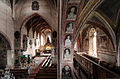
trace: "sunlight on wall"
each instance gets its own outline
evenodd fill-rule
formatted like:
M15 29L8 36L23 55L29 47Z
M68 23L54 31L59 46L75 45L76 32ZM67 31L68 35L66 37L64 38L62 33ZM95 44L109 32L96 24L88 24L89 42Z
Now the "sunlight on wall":
M44 46L44 37L45 36L41 35L41 46Z
M93 28L91 28L89 34L89 55L96 57L97 57L97 43L96 45L97 41L96 38L97 34L96 30Z
M75 42L74 46L74 50L78 51L77 50L77 42Z
M96 38L97 32L94 33L93 42L93 49L94 53L93 56L97 57L97 44L96 46L97 41Z

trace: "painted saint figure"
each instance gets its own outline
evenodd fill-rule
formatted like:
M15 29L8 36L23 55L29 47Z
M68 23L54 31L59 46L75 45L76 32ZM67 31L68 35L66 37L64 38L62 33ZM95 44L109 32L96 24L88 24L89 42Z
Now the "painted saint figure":
M68 23L70 24L67 24L66 28L66 32L73 32L73 23Z
M69 34L65 40L65 47L71 47L71 43L70 36Z
M76 8L75 7L71 7L70 10L70 12L68 14L67 19L71 20L75 20L76 18Z
M71 59L71 55L70 48L69 50L68 48L64 50L64 60L70 60Z
M72 75L71 68L69 65L65 65L63 69L62 67L62 79L72 79Z

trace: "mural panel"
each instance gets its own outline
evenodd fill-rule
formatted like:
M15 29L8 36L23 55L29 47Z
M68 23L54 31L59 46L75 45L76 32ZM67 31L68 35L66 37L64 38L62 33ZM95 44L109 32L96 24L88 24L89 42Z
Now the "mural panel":
M110 38L109 36L108 38L108 36L104 31L97 27L95 27L96 33L96 41L94 40L94 36L92 35L95 35L91 33L93 32L90 32L91 27L89 27L85 30L84 31L82 35L83 39L83 46L82 44L83 48L83 51L89 53L87 54L92 55L92 52L93 52L94 55L95 53L94 52L98 53L94 56L97 57L99 57L101 61L105 61L109 63L114 64L116 63L116 53L114 53L114 49L115 50L112 42ZM96 51L93 51L91 50L95 50L95 46L96 48Z
M69 48L66 48L64 51L64 60L70 60L72 55L71 56L71 52Z
M73 32L74 28L74 23L70 22L68 23L67 24L65 28L65 32L68 33L69 33Z
M71 47L71 42L72 36L71 35L67 35L65 39L65 47Z
M75 20L77 15L77 7L75 6L70 6L72 7L68 8L67 15L67 19L70 20Z
M65 65L63 69L62 67L62 79L72 79L72 71L70 66L69 65Z

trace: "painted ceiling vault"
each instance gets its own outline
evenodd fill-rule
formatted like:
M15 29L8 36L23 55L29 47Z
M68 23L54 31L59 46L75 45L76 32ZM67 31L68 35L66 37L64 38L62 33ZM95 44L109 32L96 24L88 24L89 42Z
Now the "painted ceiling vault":
M104 2L98 7L98 11L99 10L105 14L111 21L113 21L114 24L116 24L116 20L119 8L120 8L120 1L118 0L104 0Z

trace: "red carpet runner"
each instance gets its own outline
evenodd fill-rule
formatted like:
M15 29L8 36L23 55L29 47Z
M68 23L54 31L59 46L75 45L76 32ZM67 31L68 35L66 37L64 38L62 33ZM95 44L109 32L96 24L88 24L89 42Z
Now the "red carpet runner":
M27 79L34 79L33 75L37 75L36 74L39 70L41 67L43 63L47 58L46 56L41 63L39 65L33 72L34 73L31 73Z

